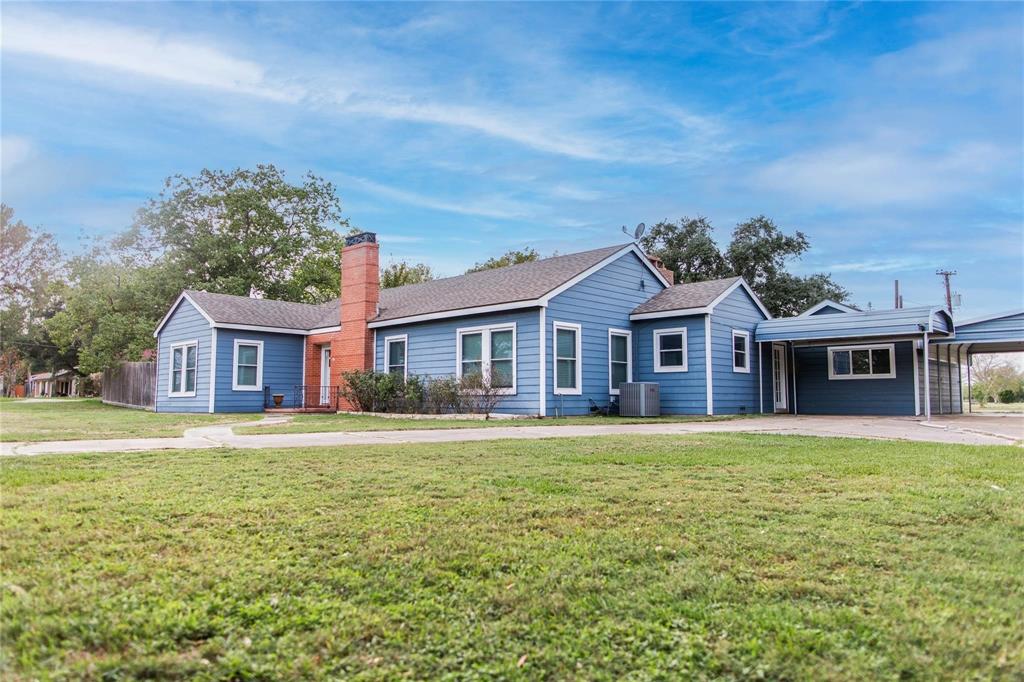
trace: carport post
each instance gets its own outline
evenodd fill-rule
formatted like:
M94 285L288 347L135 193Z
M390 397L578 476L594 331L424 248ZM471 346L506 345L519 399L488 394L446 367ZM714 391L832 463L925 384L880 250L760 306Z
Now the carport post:
M923 336L924 376L924 408L926 421L930 421L931 414L930 399L930 378L928 337L928 333L924 332Z
M759 409L761 414L764 414L763 403L763 368L762 364L763 358L763 342L758 342L757 346L758 348L758 357L757 361L758 375L759 401Z
M969 413L973 413L973 396L971 380L971 356L969 346L966 353L967 369L968 386L969 406Z

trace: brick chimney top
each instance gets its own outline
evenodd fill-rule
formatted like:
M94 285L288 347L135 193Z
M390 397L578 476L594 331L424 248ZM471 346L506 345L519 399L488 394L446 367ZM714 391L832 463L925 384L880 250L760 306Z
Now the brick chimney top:
M665 278L672 286L675 282L675 276L673 271L665 266L662 260L656 257L648 255L647 258L651 263Z
M345 241L345 246L348 247L363 243L376 244L376 234L372 232L362 232L357 234L346 236Z

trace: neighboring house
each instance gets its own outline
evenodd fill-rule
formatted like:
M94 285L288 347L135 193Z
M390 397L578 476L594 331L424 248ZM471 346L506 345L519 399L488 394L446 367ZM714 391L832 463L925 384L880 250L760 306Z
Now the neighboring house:
M25 392L28 397L60 397L75 396L79 395L80 378L76 373L70 370L65 369L52 373L39 373L30 375Z
M953 335L952 319L938 308L863 312L829 301L798 317L775 321L742 278L672 285L671 272L646 256L634 242L380 291L378 246L372 233L347 238L340 300L317 306L185 290L156 329L158 368L156 411L237 412L264 410L276 393L286 408L332 408L343 371L361 369L427 377L448 377L481 371L502 388L499 412L550 416L588 413L592 402L603 406L616 399L621 381L652 381L660 384L662 411L671 414L730 414L784 412L918 414L927 412L936 386L948 391L952 382L939 378L951 362L925 361L918 348ZM924 366L937 377L927 383Z

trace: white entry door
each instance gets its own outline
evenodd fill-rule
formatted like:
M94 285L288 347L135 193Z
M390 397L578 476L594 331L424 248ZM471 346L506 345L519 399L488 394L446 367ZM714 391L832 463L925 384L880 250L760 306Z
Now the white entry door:
M320 389L320 405L326 405L330 404L330 369L331 355L329 346L322 347Z
M788 394L786 348L785 345L779 344L772 345L773 359L772 367L773 385L774 408L776 412L784 412L788 411Z

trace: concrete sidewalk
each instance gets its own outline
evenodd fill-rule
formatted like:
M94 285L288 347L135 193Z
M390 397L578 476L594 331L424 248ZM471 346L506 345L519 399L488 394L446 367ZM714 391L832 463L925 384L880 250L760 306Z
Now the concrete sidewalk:
M337 432L288 434L235 435L231 427L279 423L280 419L268 418L262 421L188 429L181 438L153 438L10 443L0 444L0 455L8 456L85 453L106 453L166 449L201 449L223 447L251 449L481 441L504 439L532 439L626 435L677 435L707 433L756 433L918 441L953 444L998 445L1012 444L1017 440L1012 434L986 433L937 422L927 425L910 418L797 416L783 415L728 421L603 425L557 425L453 429Z

